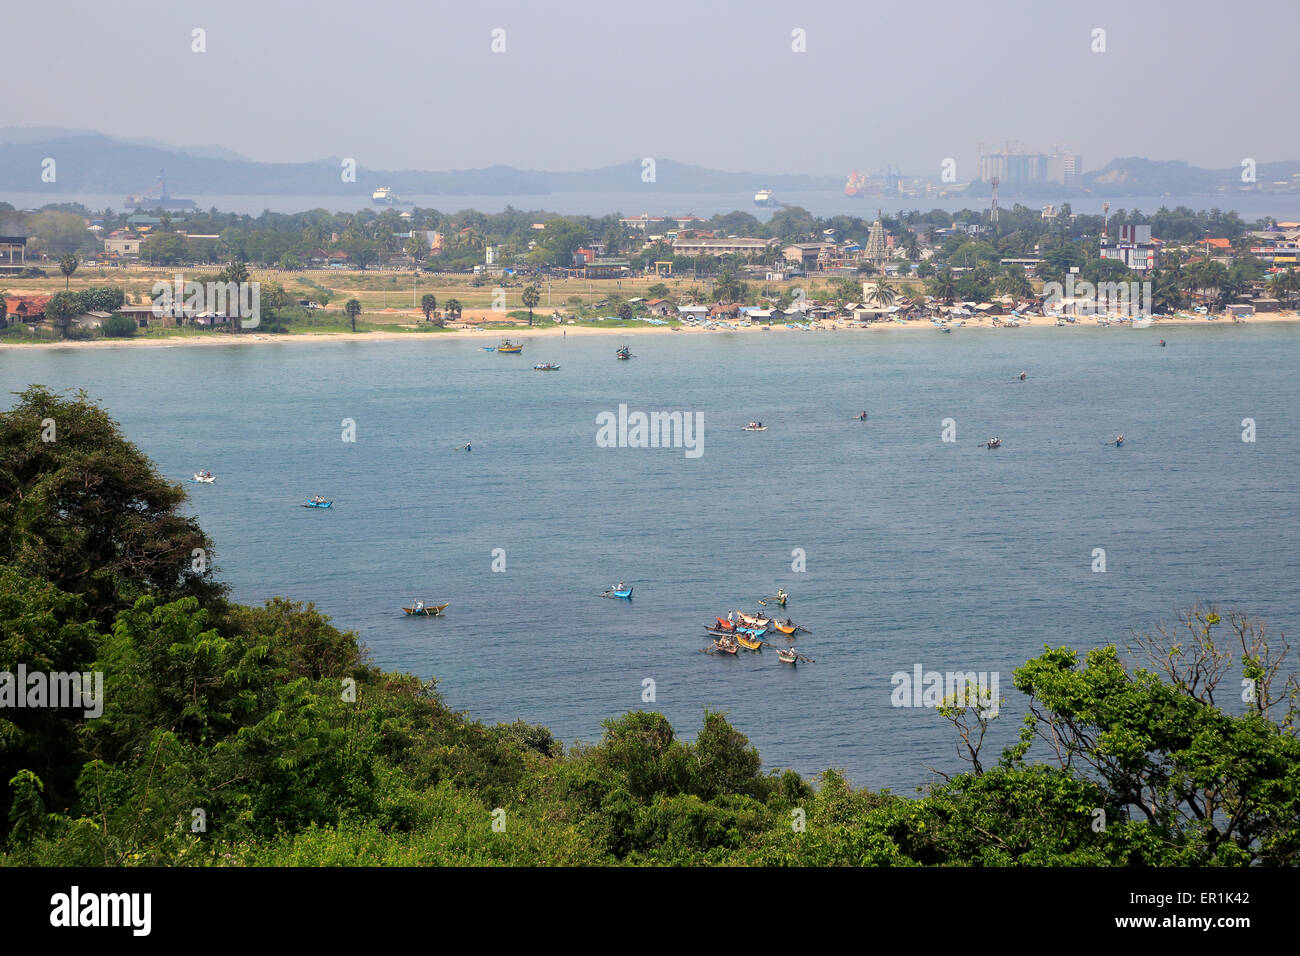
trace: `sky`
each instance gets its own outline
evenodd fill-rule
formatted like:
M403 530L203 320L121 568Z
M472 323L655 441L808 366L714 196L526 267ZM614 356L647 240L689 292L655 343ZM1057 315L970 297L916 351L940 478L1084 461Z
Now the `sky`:
M1300 2L1243 0L1089 0L929 0L893 4L816 0L648 0L489 2L358 0L114 0L108 3L46 1L5 5L5 93L0 100L0 124L80 128L183 145L219 144L252 159L277 162L352 157L368 169L467 169L499 164L534 169L583 170L650 156L735 171L830 174L895 168L936 177L949 157L960 181L975 177L978 149L1018 143L1031 152L1060 146L1082 154L1084 171L1094 171L1114 157L1137 156L1217 168L1300 158L1300 129L1286 105L1297 61ZM202 30L205 52L193 52L195 29Z

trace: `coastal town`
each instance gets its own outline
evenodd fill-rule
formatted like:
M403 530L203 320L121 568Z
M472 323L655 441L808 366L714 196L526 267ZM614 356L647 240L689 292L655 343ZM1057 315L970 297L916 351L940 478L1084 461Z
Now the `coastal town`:
M259 330L266 333L460 331L516 327L728 331L750 328L830 329L892 326L1017 328L1021 325L1293 318L1300 293L1300 222L1270 219L1247 223L1230 214L1161 209L1149 216L1104 205L1100 217L1073 213L1068 205L998 209L996 202L984 210L818 218L797 207L782 208L765 222L742 210L706 219L689 214L586 217L414 209L253 217L185 210L80 215L65 209L21 211L0 203L6 231L0 238L0 341L14 344L167 335L248 328L228 302L159 305L159 292L174 281L259 286Z

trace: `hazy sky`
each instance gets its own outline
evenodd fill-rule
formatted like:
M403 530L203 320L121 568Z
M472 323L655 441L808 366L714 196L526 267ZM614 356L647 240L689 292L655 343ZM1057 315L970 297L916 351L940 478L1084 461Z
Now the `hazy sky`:
M0 124L74 127L190 145L217 143L257 160L298 161L349 155L368 168L458 169L500 164L543 169L585 169L648 156L734 170L825 173L876 172L888 164L936 175L945 156L957 159L959 179L972 178L978 143L1019 142L1032 151L1060 144L1080 152L1088 172L1117 156L1140 155L1218 168L1300 157L1300 127L1288 102L1295 75L1300 3L1205 0L1024 0L926 0L907 2L645 0L641 2L480 2L115 0L5 4L5 85ZM192 53L191 30L206 30L206 53ZM492 53L492 29L505 29L505 53ZM1105 53L1092 52L1094 27L1105 29ZM794 29L806 31L806 53L792 52Z

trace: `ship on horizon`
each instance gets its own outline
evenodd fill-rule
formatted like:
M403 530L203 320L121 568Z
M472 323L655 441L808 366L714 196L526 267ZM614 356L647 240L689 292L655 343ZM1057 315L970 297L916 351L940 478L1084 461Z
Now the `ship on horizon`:
M159 175L158 182L150 189L138 195L129 195L126 199L124 205L129 208L142 209L197 209L197 204L194 200L171 197L167 192L165 173L165 169L161 169Z
M762 207L771 207L779 205L773 197L772 190L764 188L756 191L754 198L754 205Z
M400 199L390 187L385 186L381 186L372 193L372 203L376 205L387 206L413 206L414 203Z

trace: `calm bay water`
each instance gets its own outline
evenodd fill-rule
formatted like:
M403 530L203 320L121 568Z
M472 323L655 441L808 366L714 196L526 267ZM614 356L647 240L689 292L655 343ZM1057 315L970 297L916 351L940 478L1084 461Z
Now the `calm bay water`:
M676 192L648 184L644 188L622 192L604 192L503 195L410 195L402 197L418 206L449 212L471 209L486 213L500 213L510 206L517 210L543 210L568 215L603 216L617 211L627 216L670 216L693 214L706 218L740 209L766 222L778 209L753 205L753 195L758 184L724 192ZM1212 195L1115 197L1102 194L1067 198L1002 196L1004 210L1018 203L1033 209L1068 202L1075 213L1101 215L1103 201L1110 200L1113 209L1153 213L1160 208L1184 206L1196 210L1236 210L1247 223L1269 216L1282 221L1300 220L1300 193L1210 194ZM781 204L801 207L819 217L846 215L872 220L879 209L889 214L940 209L955 213L964 209L987 210L989 197L846 197L842 191L777 191L774 198ZM341 213L374 208L367 189L350 196L328 195L192 195L200 208L257 216L264 212L293 213L319 208ZM17 208L38 208L50 202L82 202L89 210L122 209L122 195L31 192L0 192L0 201L8 201Z
M449 703L483 720L543 723L566 741L598 739L601 720L642 706L666 713L680 733L693 737L705 708L720 709L761 749L767 767L843 768L857 784L906 790L959 768L955 735L933 710L892 708L890 675L911 669L999 671L1005 703L990 752L1014 739L1025 699L1011 686L1012 670L1048 644L1084 648L1118 640L1197 600L1237 605L1296 635L1300 559L1296 358L1300 329L1209 325L1182 328L850 333L628 336L635 359L616 363L614 337L528 338L522 357L483 352L478 342L413 336L410 341L270 344L255 346L0 351L0 381L6 394L33 382L88 390L170 479L210 468L218 483L186 486L236 600L252 603L277 595L312 601L368 644L378 665L436 678ZM818 663L791 669L767 652L723 660L701 654L704 622L776 591L790 591L789 615L812 630L797 646ZM704 413L704 455L689 460L680 449L598 449L596 415L628 407ZM452 602L447 618L408 620L399 609L414 598ZM637 586L632 603L597 597L619 579ZM298 507L313 492L336 500L329 512ZM940 442L941 419L957 420L957 444ZM1240 441L1244 417L1258 422L1258 442ZM642 679L655 679L657 702L642 704ZM1107 572L1091 572L1095 547L1106 549ZM356 420L356 443L341 441L343 418ZM807 552L805 573L790 570L795 548ZM754 417L771 426L760 434L738 430ZM505 573L490 570L495 548L505 549ZM975 446L993 434L1005 441L997 452ZM562 364L554 375L531 370L541 360ZM1122 450L1102 445L1119 431L1129 438Z

